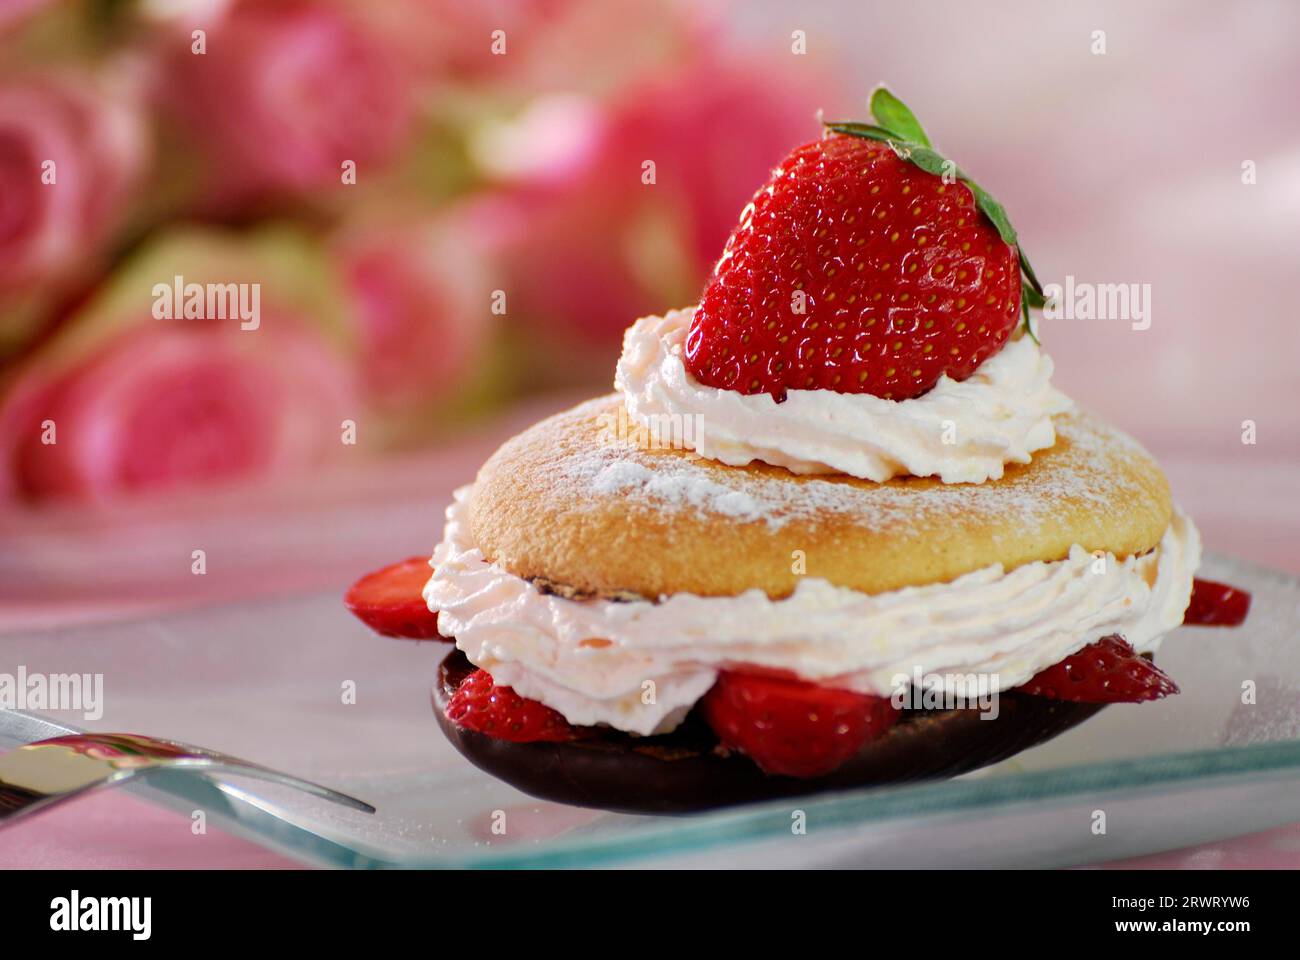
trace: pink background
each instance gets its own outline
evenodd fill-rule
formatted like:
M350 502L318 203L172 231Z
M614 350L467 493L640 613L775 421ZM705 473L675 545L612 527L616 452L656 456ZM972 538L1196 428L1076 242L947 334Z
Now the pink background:
M860 116L867 89L884 79L916 109L937 142L1007 206L1042 279L1151 284L1152 327L1136 332L1123 320L1044 322L1042 330L1062 388L1081 403L1132 432L1162 460L1180 500L1200 524L1209 549L1300 573L1300 392L1296 385L1300 333L1293 293L1300 273L1300 5L1285 2L1025 3L856 3L719 5L717 43L761 72L778 68L791 79L791 108L799 115ZM543 413L609 384L617 330L583 332L591 349L556 376L566 392L514 397L451 443L349 462L288 479L256 478L198 492L165 492L145 500L0 508L0 631L13 631L265 594L345 587L360 571L432 547L448 490L467 479L497 441ZM284 859L215 830L196 848L186 820L110 792L4 832L0 866L286 866ZM1300 866L1300 826L1122 865L1199 867ZM189 576L189 553L194 543L208 544L210 575ZM807 32L807 56L789 52L793 30ZM1240 442L1245 420L1256 423L1257 444ZM1091 53L1095 30L1105 30L1107 53ZM1258 183L1242 184L1244 161L1255 162Z

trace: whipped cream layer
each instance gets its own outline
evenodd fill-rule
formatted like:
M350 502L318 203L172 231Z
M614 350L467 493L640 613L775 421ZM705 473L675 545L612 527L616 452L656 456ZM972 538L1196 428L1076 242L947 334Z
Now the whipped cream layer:
M439 615L439 630L498 682L554 708L576 725L604 724L640 735L671 730L713 684L720 669L741 666L769 667L837 687L889 697L899 674L988 674L994 691L1011 688L1103 636L1119 633L1139 652L1154 651L1163 635L1182 622L1200 555L1200 537L1190 520L1177 510L1157 550L1122 561L1075 546L1066 560L1030 563L1007 573L997 564L948 582L869 595L808 577L790 597L774 601L757 589L730 598L675 594L658 601L571 600L543 593L526 581L485 560L468 529L468 503L473 487L458 489L423 597Z
M1006 463L1029 463L1033 452L1051 447L1056 440L1051 416L1070 409L1071 401L1051 386L1052 362L1027 335L1012 340L961 383L944 375L928 393L916 398L896 402L865 394L843 394L825 390L790 390L781 404L768 394L747 395L700 384L684 366L683 347L694 311L687 309L640 319L626 331L614 381L631 417L657 437L669 437L703 456L733 466L760 460L801 474L840 473L879 482L901 475L935 476L945 483L977 483L1002 477Z

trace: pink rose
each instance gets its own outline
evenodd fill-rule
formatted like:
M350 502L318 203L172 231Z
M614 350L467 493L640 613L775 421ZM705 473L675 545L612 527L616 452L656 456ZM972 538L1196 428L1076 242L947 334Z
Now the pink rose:
M638 173L647 158L656 162L656 188L671 194L670 204L681 204L690 260L697 268L700 285L716 261L745 204L773 169L794 146L819 138L822 133L815 114L820 102L812 84L782 73L778 68L709 59L635 89L616 104L607 136L610 150L605 162L619 189L627 190L627 169Z
M595 93L616 89L635 77L689 57L715 30L719 5L696 0L530 0L388 0L368 6L368 19L384 37L390 50L420 76L443 83L463 84L476 92L534 95L561 91Z
M372 22L395 54L423 77L437 80L455 78L480 84L498 81L502 72L515 68L532 47L538 34L562 20L567 10L581 0L388 0L368 11ZM499 30L506 32L506 55L492 53L493 32ZM511 36L517 41L512 51Z
M0 34L4 33L10 29L16 27L45 7L53 5L53 0L0 0Z
M337 5L289 0L284 1L237 2L224 17L206 28L205 53L194 53L189 32L168 33L162 40L173 49L160 78L164 95L214 164L222 199L277 190L303 190L341 181L344 161L356 162L358 180L392 157L405 140L411 124L410 90L401 67L375 37Z
M0 292L63 280L85 267L118 223L131 192L138 183L147 151L147 134L137 103L127 94L83 76L45 76L0 83Z
M68 367L32 370L9 392L0 408L1 466L10 493L36 499L55 497L95 500L170 487L269 476L302 469L340 454L343 419L359 416L346 365L313 336L284 316L263 316L261 329L247 332L226 321L144 321Z
M701 62L628 91L594 124L597 140L593 146L590 132L576 131L566 138L577 146L566 179L556 178L552 161L542 177L529 178L506 193L519 231L507 244L506 259L512 270L511 286L520 315L543 326L547 338L558 334L603 354L618 348L622 330L638 316L694 302L742 207L771 170L793 146L820 136L815 115L817 100L802 85L776 71L733 62ZM643 183L643 163L654 162L654 184ZM582 112L569 110L576 123Z
M359 350L363 385L371 402L382 411L401 412L447 399L478 374L488 346L492 325L490 291L474 239L454 215L427 223L367 229L339 241L338 252L343 278L351 295L351 317Z

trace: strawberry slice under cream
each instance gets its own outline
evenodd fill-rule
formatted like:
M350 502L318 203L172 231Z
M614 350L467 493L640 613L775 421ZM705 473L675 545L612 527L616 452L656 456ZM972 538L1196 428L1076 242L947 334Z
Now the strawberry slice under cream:
M463 487L448 510L444 538L432 557L435 571L422 592L429 609L438 612L438 629L496 681L552 708L576 725L604 724L636 734L671 731L712 686L720 669L768 668L844 689L890 697L899 675L986 675L994 691L1010 689L1104 636L1120 633L1139 654L1156 650L1163 635L1182 622L1200 555L1200 538L1192 522L1178 510L1157 549L1122 561L1108 555L1103 563L1077 545L1063 561L1028 563L1008 573L996 564L949 582L869 595L808 577L790 597L774 601L757 589L730 598L676 594L657 601L572 600L541 592L532 584L487 561L473 541L467 517L472 487Z
M938 477L943 483L976 483L1001 478L1007 463L1029 463L1033 452L1051 447L1056 442L1052 416L1072 408L1071 401L1051 386L1052 362L1029 336L1014 338L961 383L942 376L934 388L917 398L894 402L867 394L842 394L827 390L790 390L781 404L767 394L748 395L701 384L686 370L681 351L694 311L689 308L639 320L626 331L615 380L630 417L662 441L679 443L706 457L734 467L757 460L787 468L798 474L842 473L878 482L905 475Z

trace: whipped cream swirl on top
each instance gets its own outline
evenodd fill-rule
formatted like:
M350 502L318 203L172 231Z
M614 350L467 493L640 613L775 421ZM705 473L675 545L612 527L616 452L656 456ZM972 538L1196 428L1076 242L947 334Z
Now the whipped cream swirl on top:
M1071 401L1051 386L1052 362L1027 335L1012 340L961 383L944 375L930 391L916 398L896 402L865 394L844 394L826 390L790 390L781 404L767 394L748 395L700 384L684 366L683 348L694 310L689 308L639 320L626 331L614 382L632 419L656 434L670 431L702 456L735 466L757 460L785 467L799 474L840 473L879 482L901 475L935 476L945 483L977 483L1002 477L1006 463L1029 463L1033 452L1051 447L1056 442L1052 416L1070 409Z
M769 667L839 688L890 697L900 675L988 675L994 690L1010 689L1101 637L1120 633L1139 653L1155 650L1164 634L1182 622L1200 555L1200 538L1191 521L1178 510L1157 549L1125 560L1097 557L1076 545L1065 560L1029 563L1008 572L996 564L947 582L870 595L808 577L791 596L774 601L757 589L730 598L675 594L658 601L573 600L541 592L530 583L487 561L474 543L467 516L472 487L464 487L448 509L445 536L433 556L434 573L423 590L427 605L439 613L439 630L496 680L559 711L575 725L605 724L632 733L649 734L673 729L713 684L719 670L730 666Z

